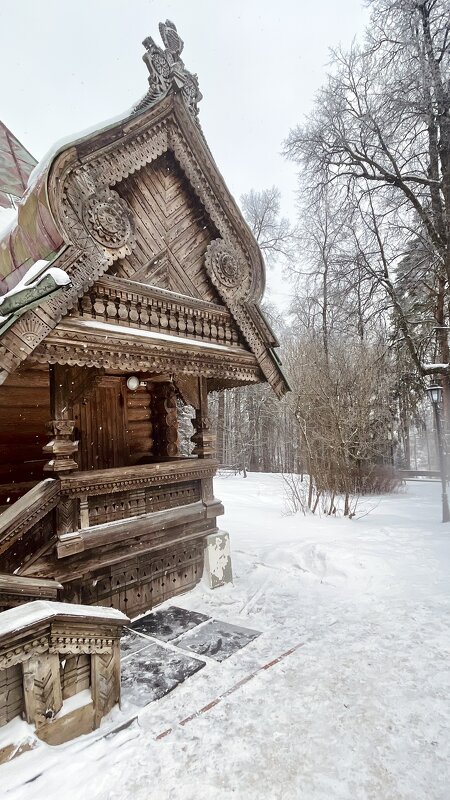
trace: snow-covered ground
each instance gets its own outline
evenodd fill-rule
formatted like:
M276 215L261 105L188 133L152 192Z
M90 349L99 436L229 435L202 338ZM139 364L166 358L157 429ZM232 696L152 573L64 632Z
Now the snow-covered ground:
M359 513L371 507L371 513L354 520L283 515L283 489L279 476L249 474L247 478L229 476L216 480L216 495L224 501L227 513L221 525L231 533L235 585L210 592L203 584L177 600L176 604L263 632L259 638L223 663L212 662L166 697L144 708L137 722L114 736L99 739L97 733L56 749L43 745L0 768L1 790L15 800L79 800L219 800L223 798L300 800L449 800L450 789L450 525L441 524L439 483L414 482L395 495L366 500ZM220 701L182 726L178 724L254 673L253 677ZM259 669L298 645L302 645L268 668ZM22 783L42 771L32 783ZM171 727L172 731L162 738L156 738Z

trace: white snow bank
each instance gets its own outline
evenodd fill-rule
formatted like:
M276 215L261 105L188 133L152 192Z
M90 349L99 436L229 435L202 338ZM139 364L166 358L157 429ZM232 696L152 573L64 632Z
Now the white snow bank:
M233 797L249 800L413 800L448 800L450 781L450 526L440 523L440 483L409 483L405 491L364 501L359 508L373 511L359 519L285 515L281 476L249 474L248 478L229 476L215 480L215 495L224 501L226 514L220 524L231 536L234 584L211 591L202 582L191 592L166 602L201 612L218 619L261 631L261 636L220 665L209 658L206 666L165 697L139 712L139 724L93 744L95 733L57 748L43 747L1 767L2 788L9 800L58 800L63 786L65 800L185 800L228 800ZM240 682L240 687L217 704L213 701ZM115 708L114 723L127 717ZM165 738L155 737L172 728Z
M83 617L87 616L99 619L113 620L125 623L129 620L125 614L113 608L96 606L90 606L40 600L36 600L0 613L0 636L12 633L24 627L30 626L35 623L59 616L74 616Z
M73 133L61 138L54 143L36 165L30 174L28 180L26 194L30 191L37 182L40 176L50 164L58 153L67 148L75 145L89 136L107 130L116 124L127 119L131 115L133 108L128 110L101 122L94 124L79 132Z
M60 719L61 717L66 716L76 710L90 704L92 701L92 696L91 689L89 688L81 691L64 700L61 708L55 716L55 721Z
M35 738L35 728L18 716L16 716L5 725L0 728L0 750L5 747L12 744L18 744L17 745Z
M0 239L2 239L9 231L13 226L17 218L17 209L11 208L6 208L0 207Z

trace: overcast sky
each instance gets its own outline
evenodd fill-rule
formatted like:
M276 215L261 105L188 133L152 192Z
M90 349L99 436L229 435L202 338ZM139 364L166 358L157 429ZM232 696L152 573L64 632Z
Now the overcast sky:
M340 43L347 45L362 33L368 14L360 0L201 0L17 0L0 2L1 119L38 160L56 140L114 116L132 106L147 91L147 70L142 60L142 40L150 34L161 45L157 22L172 19L185 43L183 59L188 69L197 73L203 97L200 106L200 118L208 143L229 187L237 199L250 188L261 189L276 184L282 191L284 213L295 215L295 170L279 153L290 128L302 120L326 74L329 48Z

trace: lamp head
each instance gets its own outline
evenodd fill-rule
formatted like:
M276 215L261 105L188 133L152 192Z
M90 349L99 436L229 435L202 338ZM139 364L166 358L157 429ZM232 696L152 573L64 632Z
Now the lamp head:
M436 405L440 403L442 395L442 388L439 384L429 385L426 390L432 402Z
M136 391L140 384L140 380L137 376L133 375L127 378L127 385L128 389L132 391Z

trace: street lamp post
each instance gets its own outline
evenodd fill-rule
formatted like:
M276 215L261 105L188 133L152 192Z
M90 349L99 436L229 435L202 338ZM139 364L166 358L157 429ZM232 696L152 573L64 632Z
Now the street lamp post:
M432 385L426 388L432 402L435 420L436 434L439 458L440 472L442 491L442 522L450 522L450 514L448 502L446 479L446 472L442 442L442 437L440 420L439 405L442 395L442 387L439 385Z

